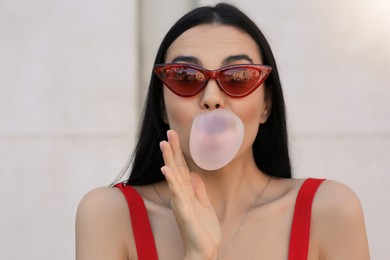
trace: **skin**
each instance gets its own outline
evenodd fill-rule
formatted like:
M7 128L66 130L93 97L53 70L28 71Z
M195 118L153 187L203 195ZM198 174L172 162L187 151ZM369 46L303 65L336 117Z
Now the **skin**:
M251 209L237 236L227 250L224 259L287 259L291 222L296 197L303 180L273 178L263 196L255 201L265 185L269 177L257 168L252 155L252 145L260 125L266 121L272 105L267 99L262 86L245 98L233 98L226 95L218 86L214 80L210 80L204 90L194 97L186 98L177 96L164 87L164 97L167 120L172 130L167 132L168 140L160 143L165 163L162 172L168 180L154 185L165 201L158 196L151 185L136 188L143 198L147 209L160 259L217 259L232 237L249 207L255 202L256 206ZM308 259L341 259L369 259L368 248L363 215L360 203L355 194L346 186L337 182L328 180L320 186L313 203L310 244ZM100 188L90 192L84 197L79 206L76 223L76 254L78 260L97 259L137 259L127 203L117 188ZM198 65L208 69L214 69L233 64L262 63L257 46L250 36L234 27L219 25L200 25L188 30L175 40L167 51L166 62L184 62ZM243 143L236 158L225 167L217 171L207 172L196 166L191 159L188 146L189 131L193 119L196 115L220 108L228 109L240 117L245 127L245 135ZM239 57L233 60L228 57Z

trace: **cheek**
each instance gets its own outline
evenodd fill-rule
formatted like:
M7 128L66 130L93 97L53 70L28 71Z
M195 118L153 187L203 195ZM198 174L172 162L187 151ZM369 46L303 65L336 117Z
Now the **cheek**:
M245 128L245 134L244 143L243 145L247 146L251 146L253 143L257 135L259 128L260 124L259 120L260 116L259 106L254 105L248 112L242 115L241 118L243 121Z
M174 94L168 90L164 89L164 98L166 110L167 117L170 129L175 130L178 134L181 146L182 149L185 155L189 155L189 137L193 119L195 115L195 110L194 100L191 98L183 98L178 96Z
M235 111L242 120L244 124L245 128L245 134L243 143L242 148L252 146L255 139L259 130L260 124L260 118L264 111L265 105L264 100L264 96L262 91L256 91L246 98L245 102L239 103L239 107L235 107L234 111Z

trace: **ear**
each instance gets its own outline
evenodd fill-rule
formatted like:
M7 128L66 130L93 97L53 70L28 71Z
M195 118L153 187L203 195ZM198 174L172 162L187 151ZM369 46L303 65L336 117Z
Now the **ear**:
M267 120L270 114L270 110L266 109L265 108L262 114L261 113L260 124L264 124Z
M167 114L165 109L161 111L161 116L162 120L164 123L169 125Z
M260 124L264 124L267 121L270 114L272 110L272 95L270 91L266 91L264 101L264 108L260 116Z

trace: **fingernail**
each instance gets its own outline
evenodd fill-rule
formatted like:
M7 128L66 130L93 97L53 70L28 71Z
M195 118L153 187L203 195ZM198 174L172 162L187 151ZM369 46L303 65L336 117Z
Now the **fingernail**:
M171 138L171 130L168 130L167 133L167 138L169 142Z
M162 140L159 144L161 152L163 149L163 142Z
M164 166L160 168L162 174L165 176L165 167Z

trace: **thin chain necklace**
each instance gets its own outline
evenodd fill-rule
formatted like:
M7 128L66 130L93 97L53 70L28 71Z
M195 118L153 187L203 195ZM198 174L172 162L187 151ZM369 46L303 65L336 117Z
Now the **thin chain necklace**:
M261 199L267 188L267 187L271 181L272 178L270 176L267 182L261 192L255 199L251 205L249 206L241 220L236 230L229 241L223 249L220 254L218 258L218 259L222 259L225 255L226 254L228 249L230 248L234 241L238 236L240 231L246 220L250 212L256 205L260 199Z
M171 204L166 201L162 196L158 190L156 188L154 184L152 186L155 192L163 203L168 207L170 208L171 206Z
M218 259L222 259L227 252L227 251L231 246L236 238L238 237L239 233L247 218L251 210L255 207L258 202L262 197L266 190L272 179L270 176L267 182L260 193L255 199L251 205L249 206L241 220L236 230L229 241L223 249L220 254L218 258ZM171 207L170 203L167 202L162 196L156 188L155 185L151 185L156 193L161 200L167 207Z

